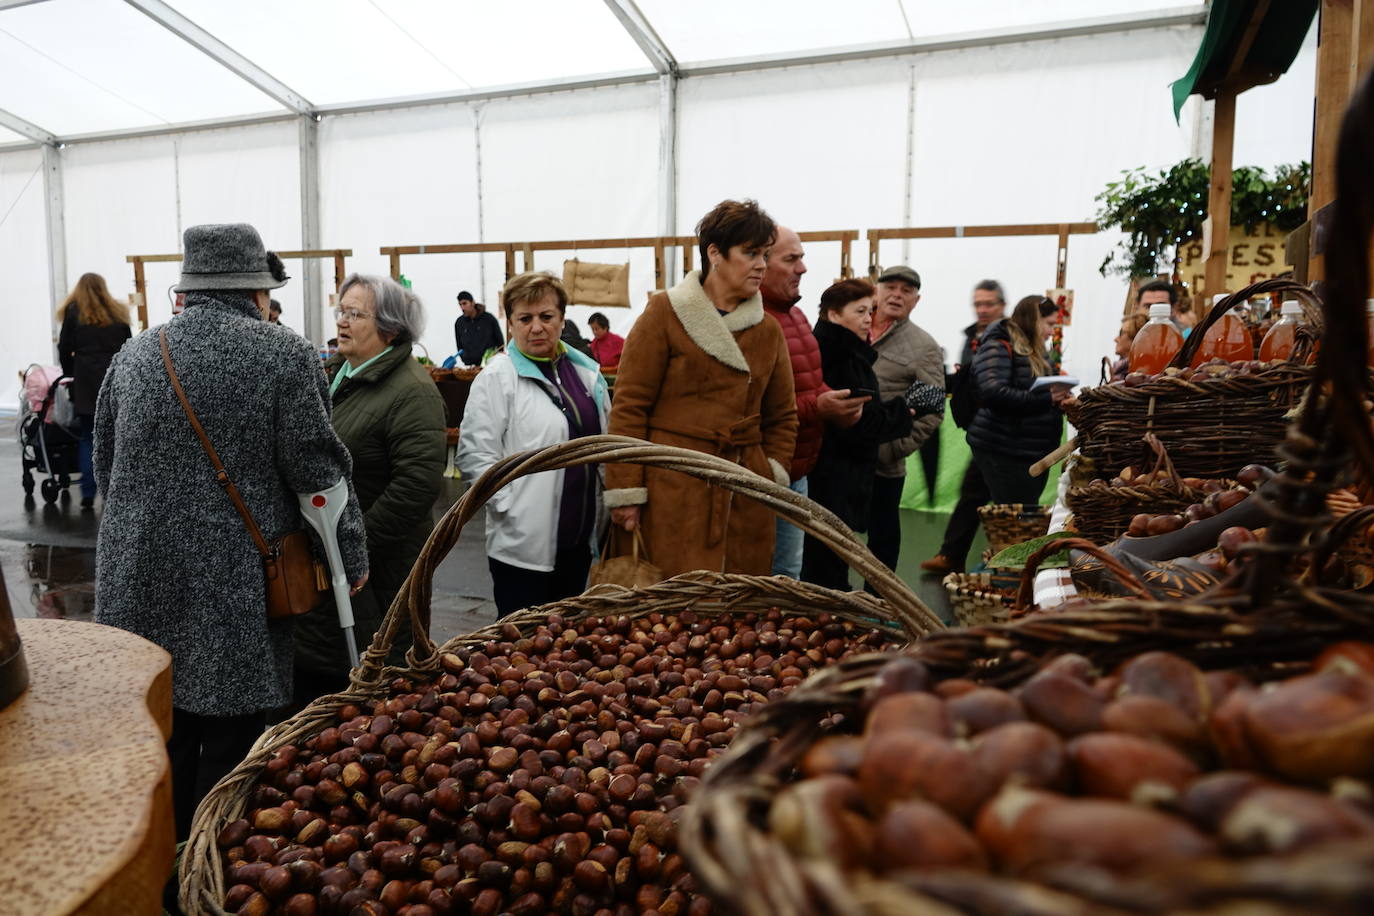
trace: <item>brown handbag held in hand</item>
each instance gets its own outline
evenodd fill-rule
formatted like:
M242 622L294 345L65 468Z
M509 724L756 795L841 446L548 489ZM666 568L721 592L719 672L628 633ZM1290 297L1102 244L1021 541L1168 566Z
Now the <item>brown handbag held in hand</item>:
M223 488L241 517L262 559L264 572L267 615L269 619L303 615L319 607L330 590L329 578L322 564L315 558L310 537L304 528L299 528L271 542L267 542L237 488L229 476L189 402L173 366L164 328L160 333L160 345L164 364L180 404L216 471L216 480Z
M599 561L590 568L589 585L612 584L632 588L646 587L662 581L664 577L660 569L649 561L640 530L637 526L633 533L631 556L607 557L611 539L609 533Z

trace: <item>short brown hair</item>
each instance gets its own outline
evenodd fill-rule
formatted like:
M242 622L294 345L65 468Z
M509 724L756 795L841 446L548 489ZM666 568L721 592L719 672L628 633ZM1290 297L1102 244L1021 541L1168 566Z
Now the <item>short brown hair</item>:
M737 246L760 248L771 246L776 236L776 225L769 215L761 209L756 201L748 199L741 201L726 200L720 203L702 218L696 226L701 260L701 280L708 276L710 267L708 249L713 243L722 255L727 255L730 249Z
M861 278L849 278L835 283L825 290L820 297L819 317L824 320L827 314L841 311L850 303L874 295L874 287L869 281Z
M529 271L511 278L506 284L501 293L501 302L506 318L511 319L514 305L524 303L537 303L551 292L556 296L556 304L561 316L565 314L568 301L568 296L565 288L560 280L547 271Z

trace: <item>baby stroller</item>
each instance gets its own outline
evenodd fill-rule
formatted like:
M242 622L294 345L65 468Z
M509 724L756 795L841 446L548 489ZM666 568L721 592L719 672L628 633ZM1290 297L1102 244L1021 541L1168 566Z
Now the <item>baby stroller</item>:
M46 475L41 484L41 492L45 503L54 503L71 482L71 475L78 472L80 433L71 403L70 378L63 377L60 368L33 364L25 371L19 430L22 465L22 483L26 496L31 496L35 486L33 471Z

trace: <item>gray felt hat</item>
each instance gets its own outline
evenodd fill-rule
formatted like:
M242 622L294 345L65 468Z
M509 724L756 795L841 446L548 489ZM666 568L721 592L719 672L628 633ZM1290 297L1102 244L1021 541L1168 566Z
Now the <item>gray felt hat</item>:
M189 227L184 231L184 253L181 280L175 288L176 292L224 290L254 291L276 289L286 284L288 278L281 261L274 252L267 251L256 229L249 224L209 224Z

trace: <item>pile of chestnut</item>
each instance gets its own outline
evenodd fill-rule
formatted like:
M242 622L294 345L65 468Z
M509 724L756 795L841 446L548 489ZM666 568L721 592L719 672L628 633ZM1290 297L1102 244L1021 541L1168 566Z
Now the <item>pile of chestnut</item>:
M810 618L774 611L712 617L692 612L568 620L554 615L527 636L508 623L497 640L442 656L443 673L431 684L394 680L387 697L366 706L344 705L317 737L278 749L249 796L245 817L225 825L216 838L224 860L228 912L416 916L523 914L703 914L712 912L676 848L676 821L708 762L728 744L738 723L757 706L780 698L817 668L895 644L894 635L821 614Z
M840 863L845 869L900 881L921 870L950 869L1036 881L1070 872L1098 886L1210 856L1224 862L1255 855L1284 855L1374 834L1374 643L1341 643L1327 649L1306 674L1260 687L1234 672L1204 672L1179 655L1158 651L1139 654L1105 675L1079 655L1061 655L1015 690L1001 690L958 678L935 683L922 663L904 655L882 666L852 732L821 738L798 762L799 780L777 794L769 807L768 828L795 855ZM1016 912L1052 912L1029 906Z
M1108 384L1136 387L1153 381L1161 377L1176 377L1195 382L1255 375L1281 365L1297 365L1288 360L1271 360L1267 362L1258 360L1242 360L1229 362L1217 357L1211 359L1195 368L1168 367L1158 374L1149 374L1138 371L1128 373L1123 379L1113 380Z
M1184 483L1208 494L1202 502L1187 506L1183 513L1154 515L1146 513L1137 514L1131 519L1126 534L1131 537L1157 536L1175 531L1222 513L1246 499L1252 491L1274 476L1275 470L1259 464L1251 464L1241 469L1236 478L1237 486L1227 489L1219 481L1196 481L1192 478L1185 478ZM1129 479L1139 481L1139 476Z

